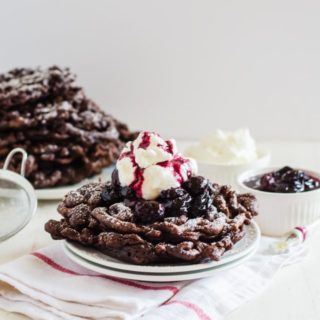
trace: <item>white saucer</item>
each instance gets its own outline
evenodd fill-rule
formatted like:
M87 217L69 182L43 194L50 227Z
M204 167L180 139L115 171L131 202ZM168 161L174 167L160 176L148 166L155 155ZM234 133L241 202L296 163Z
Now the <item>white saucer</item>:
M87 183L98 181L100 179L104 180L102 181L107 181L111 179L111 175L115 167L113 164L112 166L105 168L101 173L101 174L85 179L78 183L77 184L59 187L42 189L37 189L35 190L37 198L40 200L58 200L63 199L63 198L67 193L80 187Z
M171 282L187 280L191 280L203 278L208 277L218 272L227 270L234 267L238 266L243 263L251 257L256 251L259 245L258 242L255 247L250 250L246 255L241 258L232 261L219 266L208 268L201 270L197 270L179 273L172 273L162 274L140 273L127 271L127 272L111 268L108 268L81 258L64 246L64 251L69 258L76 263L88 269L104 275L125 279L141 281L152 282Z
M220 261L212 261L200 264L158 265L145 266L143 265L136 265L121 261L111 257L95 249L85 247L76 243L65 241L64 244L67 249L78 256L86 260L105 267L125 271L129 271L141 273L159 274L168 273L173 273L195 271L206 269L223 265L243 257L253 250L252 249L256 247L260 240L261 235L258 225L253 221L249 226L245 226L246 230L246 234L232 249L224 254Z

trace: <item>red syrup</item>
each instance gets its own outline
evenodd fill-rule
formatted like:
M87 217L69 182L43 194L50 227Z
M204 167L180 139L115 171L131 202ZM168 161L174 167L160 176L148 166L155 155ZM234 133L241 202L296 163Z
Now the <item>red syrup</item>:
M167 149L166 151L171 154L173 155L174 151L174 147L172 141L170 140L168 140L166 141L167 145Z
M177 156L172 160L159 163L157 165L162 167L167 168L172 171L178 183L181 184L184 182L184 178L182 172L182 166L188 163L190 161L179 156ZM143 198L142 197L142 188L144 181L144 169L138 167L135 161L133 154L130 154L129 156L135 169L134 174L134 179L133 183L129 186L135 191L137 197ZM192 175L192 173L191 168L188 168L187 172L187 176L189 179Z
M174 146L172 142L173 141L167 140L165 145L159 144L157 144L157 147L161 148L163 150L168 153L172 155L174 154Z
M125 158L129 158L131 162L134 169L134 180L130 185L130 186L135 192L137 196L138 197L142 197L142 185L144 180L144 176L143 175L144 169L140 169L137 164L135 160L135 157L133 151L133 144L130 145L130 150L125 152L122 152L119 157L119 161Z
M134 165L135 161L135 160L133 152L133 144L130 145L130 150L125 152L123 150L121 153L119 157L119 160L121 160L125 158L130 158L131 161Z
M180 156L176 156L175 158L169 161L166 161L156 164L162 167L169 168L171 169L174 174L177 181L180 184L184 182L184 180L182 172L182 166L189 162L189 160L187 159L185 159ZM188 168L187 173L188 178L191 177L192 173L190 168Z
M149 132L144 132L142 136L142 140L139 145L138 148L146 149L150 146L151 138L150 138L151 136Z
M142 197L142 187L144 180L144 169L140 169L137 167L135 167L135 171L134 174L135 178L133 183L131 185L132 188L135 192L137 197L143 198Z
M130 185L130 186L135 192L137 197L143 198L142 197L142 187L144 180L144 169L140 168L139 167L136 162L133 150L134 148L132 143L129 151L123 152L121 154L119 158L119 160L123 159L124 158L129 158L131 162L134 169L134 180Z

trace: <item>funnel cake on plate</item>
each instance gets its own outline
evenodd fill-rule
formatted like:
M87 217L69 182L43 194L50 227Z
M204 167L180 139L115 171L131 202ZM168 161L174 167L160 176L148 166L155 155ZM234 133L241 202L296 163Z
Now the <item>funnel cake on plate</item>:
M228 186L220 186L196 174L196 166L191 159L185 158L176 152L174 141L166 141L146 133L141 133L135 142L130 142L122 152L113 173L111 182L91 183L67 194L57 208L62 217L60 221L51 220L46 223L45 230L50 233L53 239L66 239L77 242L85 246L93 247L117 259L137 264L186 263L197 263L210 260L219 260L223 254L245 235L244 225L249 224L252 218L257 215L256 200L252 194L238 194ZM157 177L149 173L156 172Z
M15 69L7 73L0 75L0 167L6 156L13 148L20 147L24 148L29 154L26 170L26 176L36 189L46 188L77 183L87 177L100 173L103 168L112 164L118 157L121 150L126 142L135 138L136 134L129 131L128 127L102 111L93 101L86 97L82 89L75 84L75 76L67 69L63 69L54 66L47 69ZM17 171L19 162L17 158L10 169Z

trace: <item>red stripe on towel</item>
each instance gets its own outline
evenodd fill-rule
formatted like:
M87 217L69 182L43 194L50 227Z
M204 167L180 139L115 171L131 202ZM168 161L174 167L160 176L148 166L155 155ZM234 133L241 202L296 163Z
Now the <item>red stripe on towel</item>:
M178 300L171 300L167 302L163 305L175 304L179 304L184 306L185 307L194 311L200 320L212 320L200 307L192 303L186 301Z
M35 253L31 253L31 255L39 259L51 267L61 272L73 275L82 276L97 277L102 278L116 282L125 285L145 290L156 290L154 291L163 290L167 290L171 291L174 296L179 290L179 288L172 286L164 286L158 287L150 286L132 281L123 279L115 278L110 276L104 275L100 275L82 274L74 271L70 269L66 268L61 265L57 263L47 256L43 254L38 252L33 252Z

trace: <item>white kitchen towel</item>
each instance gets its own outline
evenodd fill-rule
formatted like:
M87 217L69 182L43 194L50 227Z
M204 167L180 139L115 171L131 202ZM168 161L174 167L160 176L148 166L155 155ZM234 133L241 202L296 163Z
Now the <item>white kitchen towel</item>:
M215 320L222 319L227 314L258 294L268 285L277 271L283 266L298 261L303 258L306 252L303 245L288 254L272 255L268 249L271 239L263 238L257 253L245 263L233 269L220 272L209 278L192 281L160 284L140 282L115 278L95 273L73 263L63 252L61 244L54 245L15 260L0 267L0 307L10 312L18 312L26 315L34 319L58 320L65 319L75 320L84 319L125 319L162 320L173 319L196 320Z

